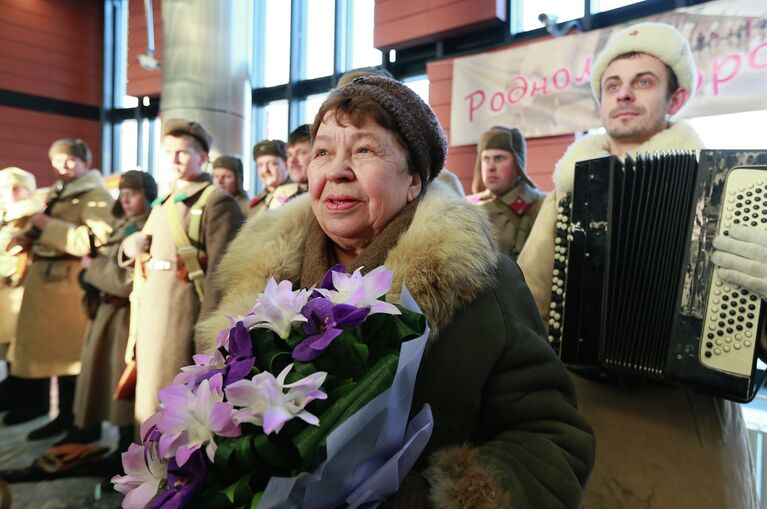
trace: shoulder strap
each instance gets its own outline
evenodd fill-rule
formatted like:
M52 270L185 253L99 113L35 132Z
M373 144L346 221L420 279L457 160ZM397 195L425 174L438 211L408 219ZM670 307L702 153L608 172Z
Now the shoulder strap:
M512 223L515 227L519 224L520 220L520 216L510 209L508 205L496 196L493 200L493 202L497 207Z
M189 238L184 230L181 220L177 212L175 202L171 200L161 205L165 210L172 236L177 249L177 253L183 260L188 272L188 278L193 284L201 302L204 295L202 280L204 272L200 265L198 258L198 249L192 245Z
M200 197L192 207L190 213L191 213L188 231L189 238L192 244L197 245L200 239L201 219L205 205L216 188L214 185L208 185L202 192Z

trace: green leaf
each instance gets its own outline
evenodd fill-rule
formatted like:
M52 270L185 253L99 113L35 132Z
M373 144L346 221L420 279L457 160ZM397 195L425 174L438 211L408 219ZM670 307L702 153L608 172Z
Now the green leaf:
M267 329L253 329L251 332L256 360L257 367L263 371L268 371L276 375L280 373L292 360L290 353L291 351L287 344L272 331Z
M323 362L328 362L333 363L327 370L342 378L350 378L357 379L363 375L366 369L369 354L367 346L360 342L352 330L346 330L335 339L324 355ZM319 359L314 361L317 365Z
M250 505L250 509L256 509L263 495L263 491L256 493L253 498Z
M260 433L253 436L253 446L255 451L262 460L271 466L286 472L292 471L298 462L298 458L295 450L291 442L279 434L269 436L263 433Z
M223 491L224 494L231 504L244 504L251 500L254 494L249 484L250 475L247 474L227 487Z
M392 354L383 357L356 383L344 394L319 416L320 422L319 426L307 428L297 434L293 441L302 460L304 469L311 468L316 457L320 453L327 435L339 424L352 415L391 385L397 367L398 355Z
M224 438L219 443L216 451L214 464L247 466L254 464L254 451L252 446L253 436L245 434L244 436L232 438Z

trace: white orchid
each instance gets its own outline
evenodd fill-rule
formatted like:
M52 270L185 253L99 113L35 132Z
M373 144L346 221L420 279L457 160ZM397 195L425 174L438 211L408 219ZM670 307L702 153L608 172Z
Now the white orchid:
M259 295L257 304L251 309L252 321L249 320L251 327L271 329L283 339L287 339L290 334L291 324L295 322L304 322L308 320L300 312L311 294L311 290L303 290L293 291L291 281L281 281L278 285L274 278L270 278L263 293Z
M297 417L310 424L315 425L319 423L318 418L304 409L307 404L316 399L326 399L327 395L319 389L327 377L327 372L317 372L292 384L285 384L285 379L294 364L289 364L276 378L270 373L264 372L254 376L252 380L242 380L225 387L227 401L242 409L235 411L233 418L234 424L251 423L263 427L265 433L279 432L287 421Z
M127 475L116 475L110 480L114 485L115 490L125 495L122 505L123 509L140 509L145 508L159 490L160 484L167 476L168 462L151 453L145 453L145 446L134 444L129 445L128 450L121 455L123 467Z
M335 304L346 304L358 307L371 307L370 314L379 313L394 314L402 314L395 305L377 299L390 291L392 284L392 272L381 265L363 276L360 267L350 275L340 272L332 272L332 280L335 290L320 288L315 290Z
M170 385L157 392L162 405L156 428L162 433L159 442L159 454L166 459L174 455L178 465L183 466L194 451L199 450L204 444L208 458L213 462L217 446L213 436L230 437L240 436L241 431L237 425L232 422L233 408L231 404L223 402L223 378L221 374L217 374L209 380L203 380L195 392L188 385Z

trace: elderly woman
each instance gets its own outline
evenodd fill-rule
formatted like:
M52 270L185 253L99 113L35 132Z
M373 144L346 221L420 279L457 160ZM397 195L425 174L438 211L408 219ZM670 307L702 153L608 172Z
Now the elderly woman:
M278 210L250 220L231 245L218 273L218 282L225 291L220 308L197 326L200 338L212 338L228 324L226 316L246 313L270 277L290 280L305 288L320 283L325 272L338 262L350 271L363 266L367 271L383 265L394 272L394 286L387 298L396 301L405 283L432 326L430 342L416 381L413 409L430 403L435 421L432 438L420 461L385 507L482 508L577 507L594 458L594 439L589 426L577 411L573 387L567 373L545 341L533 300L514 261L495 251L491 227L485 214L434 179L443 167L447 141L431 109L405 85L383 77L365 76L333 91L322 106L313 124L313 158L309 166L309 193Z

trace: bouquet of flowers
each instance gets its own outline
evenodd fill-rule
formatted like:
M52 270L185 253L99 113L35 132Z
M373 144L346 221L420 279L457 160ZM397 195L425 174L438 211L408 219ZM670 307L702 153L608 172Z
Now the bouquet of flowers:
M428 405L408 423L413 387L428 333L425 320L405 288L399 306L378 300L391 289L392 274L382 266L363 276L359 269L349 276L340 265L329 270L319 288L293 290L291 282L270 279L247 316L230 317L230 326L217 336L218 349L211 355L195 354L194 365L182 368L171 385L159 390L161 409L141 426L142 445L134 444L122 456L125 475L112 478L116 489L125 495L123 508L240 507L248 508L307 507L374 507L395 491L429 440L433 423Z

